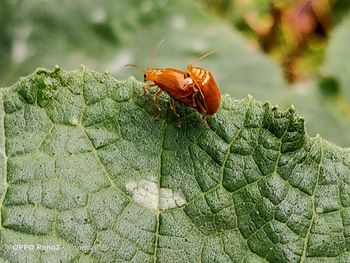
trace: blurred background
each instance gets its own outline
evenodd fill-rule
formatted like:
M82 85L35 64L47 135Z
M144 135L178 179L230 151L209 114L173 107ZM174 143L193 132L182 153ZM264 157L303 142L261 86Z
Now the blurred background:
M124 79L132 75L141 80L143 75L135 69L122 67L128 63L135 63L142 67L175 67L183 70L192 60L213 49L220 51L197 63L212 71L223 93L228 93L239 100L249 94L262 101L269 100L273 105L278 104L281 109L287 109L292 103L296 106L298 113L305 117L308 135L314 136L318 133L328 140L342 146L350 147L350 0L201 0L74 0L0 0L0 87L10 86L20 77L31 73L38 67L52 68L57 64L66 70L74 70L84 63L89 69L111 72L117 79ZM162 38L166 40L152 59L153 51Z

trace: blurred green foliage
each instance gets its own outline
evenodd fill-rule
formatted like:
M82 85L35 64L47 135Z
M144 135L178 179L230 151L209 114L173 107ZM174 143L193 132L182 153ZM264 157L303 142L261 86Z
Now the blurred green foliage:
M57 63L67 70L78 68L80 64L85 64L88 68L100 71L110 71L117 79L124 79L132 75L141 80L143 75L136 70L122 67L128 63L135 63L142 67L173 67L184 69L194 59L215 48L220 51L197 64L212 70L222 91L238 98L244 97L249 93L258 99L287 107L292 103L296 105L300 113L305 116L308 133L312 136L319 133L332 142L345 146L350 146L350 117L348 105L350 99L349 62L345 58L350 55L350 51L346 50L349 37L349 19L338 19L349 12L349 4L345 1L336 1L332 10L332 14L340 24L330 35L329 46L324 44L321 51L326 49L326 58L322 67L323 53L307 53L300 59L304 64L317 65L313 72L313 78L300 84L289 86L282 67L272 59L279 55L265 56L258 48L258 38L243 20L245 14L252 10L261 16L265 24L270 23L267 15L271 6L271 1L245 1L246 5L238 6L244 1L232 0L171 1L167 0L122 0L118 1L106 0L73 1L63 0L58 1L38 0L25 1L3 0L0 4L0 86L11 86L18 78L33 72L36 67L53 68ZM161 39L166 41L152 58L152 53Z
M252 47L248 47L240 35L206 11L204 7L196 3L184 1L151 0L141 1L89 1L88 5L86 1L38 1L20 2L13 6L15 15L5 25L12 34L13 39L7 51L13 54L11 59L2 71L1 85L10 85L19 77L32 72L37 66L52 67L56 64L60 64L64 69L75 69L81 64L85 64L90 68L102 71L107 70L116 75L120 79L125 78L133 74L143 76L139 72L122 67L128 63L135 63L144 67L149 63L151 54L161 39L165 39L164 45L155 56L151 66L164 67L176 67L185 69L193 59L212 49L220 49L219 53L208 58L201 63L212 70L224 92L228 92L241 97L251 93L261 99L272 99L266 94L266 89L270 90L269 94L277 94L280 88L284 83L278 66L267 59Z

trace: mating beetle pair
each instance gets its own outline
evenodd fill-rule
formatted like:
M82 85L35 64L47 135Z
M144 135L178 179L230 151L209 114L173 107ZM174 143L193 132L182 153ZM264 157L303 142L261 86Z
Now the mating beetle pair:
M177 117L177 126L180 127L179 116L176 112L175 107L175 100L181 101L197 110L204 118L206 126L209 127L206 120L206 116L215 114L220 105L221 99L221 94L213 75L210 71L200 67L194 67L193 64L199 60L207 56L213 52L209 52L192 63L187 67L187 71L183 71L173 68L166 68L162 69L158 68L147 69L144 74L144 82L148 81L152 84L145 84L144 87L146 89L153 86L157 86L161 89L152 96L158 111L156 118L158 121L160 118L161 107L155 102L164 90L166 92L170 95L170 107L171 109ZM136 66L134 65L129 65L130 66Z

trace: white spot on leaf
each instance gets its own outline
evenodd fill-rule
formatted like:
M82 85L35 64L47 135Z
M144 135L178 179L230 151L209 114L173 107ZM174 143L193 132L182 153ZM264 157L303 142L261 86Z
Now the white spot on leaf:
M175 192L170 189L165 188L161 188L154 182L146 180L141 180L136 182L134 181L127 183L126 187L127 191L131 194L134 201L139 204L151 209L158 210L162 210L169 209L181 206L185 204L185 198L179 193Z

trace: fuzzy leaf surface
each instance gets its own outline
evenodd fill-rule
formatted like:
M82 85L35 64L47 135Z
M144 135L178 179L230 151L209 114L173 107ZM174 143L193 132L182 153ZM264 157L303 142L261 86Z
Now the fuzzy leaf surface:
M125 81L118 81L109 75L83 69L67 73L57 68L53 71L41 69L17 82L13 87L0 89L0 262L345 262L350 260L349 248L350 224L350 151L329 143L320 137L310 138L305 134L304 121L295 111L294 107L282 112L268 104L263 104L249 96L242 100L235 100L226 95L217 114L209 119L210 128L206 128L199 114L191 108L177 103L177 110L181 117L182 128L176 128L176 120L168 105L168 96L164 95L158 100L162 110L161 121L154 121L156 113L150 94L141 99L142 84L131 78ZM33 249L19 250L18 245L33 245Z

